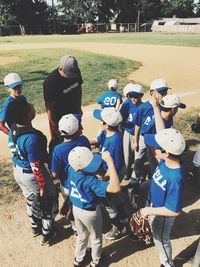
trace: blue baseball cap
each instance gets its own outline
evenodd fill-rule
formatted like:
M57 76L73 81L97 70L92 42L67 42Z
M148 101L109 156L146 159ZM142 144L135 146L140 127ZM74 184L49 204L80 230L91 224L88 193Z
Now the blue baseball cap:
M71 167L75 170L80 170L83 172L91 173L95 173L99 168L102 162L102 157L100 153L92 153L92 151L86 147L82 147L78 146L76 147L70 151L68 158L69 163Z

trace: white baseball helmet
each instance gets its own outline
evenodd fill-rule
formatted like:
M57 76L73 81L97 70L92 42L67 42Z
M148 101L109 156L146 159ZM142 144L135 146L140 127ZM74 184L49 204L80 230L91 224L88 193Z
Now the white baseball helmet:
M174 94L170 94L165 96L164 96L160 104L162 107L169 108L173 108L178 107L184 109L186 108L186 105L180 102L180 97L179 99L178 95Z
M141 94L145 93L144 92L144 87L142 85L138 84L129 83L124 87L123 92L124 96L126 97L129 92L135 92Z
M185 149L185 142L184 138L180 132L179 131L172 128L167 128L169 129L164 129L160 131L156 134L148 134L144 135L145 143L149 146L155 148L161 148L165 150L165 151L174 155L181 155Z
M68 158L68 161L71 167L76 170L81 170L85 172L93 173L97 171L100 166L102 162L102 158L100 154L99 153L95 153L93 154L91 150L86 147L82 147L78 146L76 147L70 151Z
M110 79L108 82L108 86L109 90L117 90L118 86L118 81L115 79Z
M114 127L118 126L121 121L122 121L122 117L120 111L113 107L108 107L103 109L95 109L93 112L93 116L97 119L105 122L109 125Z

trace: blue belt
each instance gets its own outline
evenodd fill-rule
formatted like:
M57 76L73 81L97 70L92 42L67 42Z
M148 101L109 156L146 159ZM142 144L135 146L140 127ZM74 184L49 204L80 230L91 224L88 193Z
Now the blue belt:
M84 208L84 210L91 211L96 211L96 207L93 207L89 208Z
M31 169L26 169L22 168L18 165L16 165L14 162L14 167L18 166L19 167L22 169L22 172L28 174L29 174L33 173Z

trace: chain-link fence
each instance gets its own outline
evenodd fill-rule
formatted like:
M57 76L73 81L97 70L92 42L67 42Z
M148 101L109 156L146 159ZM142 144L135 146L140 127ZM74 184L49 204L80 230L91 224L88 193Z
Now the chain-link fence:
M50 34L72 34L87 33L91 33L98 32L96 33L113 32L131 32L146 31L150 31L150 27L147 26L147 24L138 25L135 23L98 23L90 24L92 23L80 24L72 24L63 22L57 23L57 22L54 24L32 25L26 25L24 26L20 25L10 26L6 26L0 25L0 36L24 35L28 35L45 34L49 35Z

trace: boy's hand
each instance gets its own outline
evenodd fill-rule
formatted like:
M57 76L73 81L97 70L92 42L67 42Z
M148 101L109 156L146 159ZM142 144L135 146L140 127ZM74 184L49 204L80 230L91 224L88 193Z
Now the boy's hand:
M158 95L158 93L154 94L156 95L152 95L151 99L151 103L154 108L157 107L159 107L159 103L158 98L159 100Z
M139 146L138 142L134 142L133 145L133 150L137 152L139 151Z

